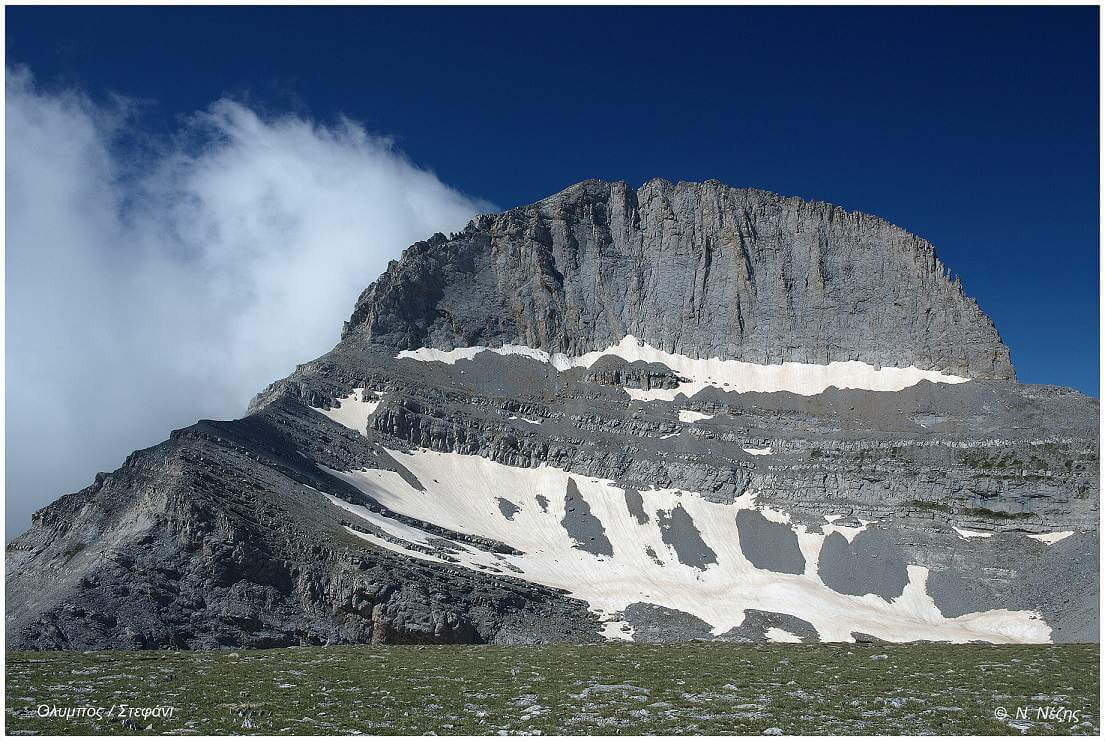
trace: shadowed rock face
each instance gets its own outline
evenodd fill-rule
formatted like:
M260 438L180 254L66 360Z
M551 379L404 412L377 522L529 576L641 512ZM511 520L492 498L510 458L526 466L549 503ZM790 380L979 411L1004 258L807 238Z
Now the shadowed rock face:
M515 514L520 511L520 507L508 500L500 497L497 501L498 506L501 513L507 520L513 520Z
M756 606L756 594L722 604L708 622L693 612L696 585L719 585L718 572L736 559L771 588L777 579L847 595L878 594L894 610L914 565L928 570L923 595L948 619L996 609L1038 612L1056 640L1097 640L1098 402L1068 389L1017 384L994 326L945 274L930 245L879 219L753 190L655 180L636 190L620 183L585 182L532 206L478 219L464 233L413 245L361 298L338 346L260 393L242 420L201 422L129 457L123 466L36 513L32 528L6 548L8 648L260 647L333 642L536 642L601 640L602 621L619 612L638 640L761 640L776 636L825 641L823 618L798 605ZM974 379L956 385L924 381L900 391L828 390L812 396L705 388L689 399L640 401L629 390L676 389L679 375L663 365L612 358L564 371L530 358L483 353L448 364L395 357L401 349L518 343L574 355L615 344L628 333L668 352L760 362L852 360L942 370ZM592 604L525 574L509 535L538 515L548 518L550 539L570 542L568 557L603 563L621 584L647 568L668 570L601 616ZM468 502L492 490L489 477L504 469L534 473L488 493L480 529L451 520L443 488L457 483ZM419 465L438 453L498 465L460 483ZM348 427L324 413L357 389L374 389L378 404ZM385 495L400 490L429 508L416 516ZM749 502L790 514L790 526L772 522L750 508ZM548 467L570 473L570 484L539 487ZM1049 546L1025 536L1062 531L1076 534ZM828 534L816 549L827 515L850 535ZM732 509L713 519L702 515L701 500ZM477 568L463 561L474 552L488 556ZM689 408L704 416L691 425L681 418ZM340 476L365 473L363 489ZM660 591L675 582L685 602ZM863 633L894 640L868 623ZM992 535L964 538L953 527Z
M833 532L825 539L818 563L818 574L824 584L841 593L853 595L876 594L888 601L900 596L909 580L905 554L887 533L879 530L867 530L859 534L850 542L840 533Z
M718 357L757 363L863 361L876 366L913 366L977 378L1014 378L1009 352L989 319L949 276L929 243L881 219L825 204L712 182L675 184L655 179L636 189L623 182L586 181L533 205L478 218L463 233L416 244L361 296L344 332L400 349L516 344L575 355L612 346L628 334L663 350L698 358Z
M653 643L666 643L693 640L722 640L738 642L761 642L768 640L767 633L772 627L784 630L803 642L817 642L819 637L815 628L807 622L787 614L751 609L747 609L741 623L720 636L714 635L710 625L692 615L670 608L643 602L631 603L624 611L623 618L632 627L634 640Z
M1052 628L1052 641L1058 643L1099 642L1098 610L1099 538L1096 532L1077 533L1050 547L1021 537L991 538L969 550L964 547L951 566L932 573L928 579L928 592L944 616L955 617L999 604L1011 609L1038 609ZM980 578L977 551L986 552L985 563L1001 569L1002 582ZM1016 572L1015 563L1031 563L1032 579L1005 577Z
M805 569L805 560L801 552L796 534L790 526L784 524L771 522L760 513L753 510L741 510L736 517L741 549L750 562L756 567L781 573L802 574Z
M693 520L682 506L677 505L670 513L660 512L659 517L659 526L663 541L673 549L679 561L684 564L704 571L708 564L717 563L717 555L704 541Z
M645 524L649 522L650 518L643 508L643 501L640 492L635 489L630 488L625 490L625 497L627 508L638 524Z
M581 495L574 480L569 477L565 499L565 513L561 523L578 548L596 555L614 556L613 548L605 533L603 523L591 513L589 504Z
M804 642L816 642L819 638L817 631L811 624L788 614L749 609L745 614L745 618L741 625L728 632L725 636L735 640L762 641L766 639L767 632L772 628L777 628L787 632Z

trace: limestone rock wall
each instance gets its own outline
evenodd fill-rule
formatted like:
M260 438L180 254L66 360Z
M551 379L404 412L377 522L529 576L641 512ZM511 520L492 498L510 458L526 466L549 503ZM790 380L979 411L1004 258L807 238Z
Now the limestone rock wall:
M361 297L344 331L399 349L518 344L574 355L608 347L629 334L665 351L700 358L718 357L756 363L862 361L878 366L912 366L976 378L1014 379L1009 352L991 321L948 273L929 243L881 219L828 204L729 187L715 181L675 184L655 179L636 189L623 182L585 181L538 203L474 220L463 233L413 244Z

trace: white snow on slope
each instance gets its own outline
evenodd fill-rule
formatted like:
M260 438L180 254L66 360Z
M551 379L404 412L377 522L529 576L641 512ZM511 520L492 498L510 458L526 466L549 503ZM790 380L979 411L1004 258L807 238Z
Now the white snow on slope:
M770 446L765 448L742 448L743 451L748 454L757 456L762 455L768 455L772 454L772 447Z
M618 620L608 620L603 623L602 634L609 640L633 641L633 630L631 625L624 621Z
M678 414L680 421L686 423L694 423L699 421L712 419L715 415L703 413L691 410L684 410L680 409Z
M561 372L576 367L588 368L604 355L615 355L629 362L661 363L688 381L673 389L624 389L633 399L673 401L679 393L689 397L709 386L742 393L786 391L802 395L816 395L830 387L884 391L898 391L926 380L936 383L961 383L970 379L931 370L922 370L915 367L876 367L857 361L838 361L827 364L816 364L789 362L780 364L760 364L716 358L702 359L664 352L627 334L620 342L605 349L576 356L554 353L519 345L507 345L497 348L474 346L445 351L429 348L402 351L395 357L452 364L461 359L470 359L482 352L524 356L551 365Z
M953 528L959 535L965 539L976 538L987 538L992 537L993 533L991 532L968 530L970 529L961 528L953 526Z
M1060 541L1074 534L1074 531L1059 531L1050 533L1028 535L1028 537L1050 545Z
M802 639L798 636L783 629L776 627L769 627L765 634L767 639L774 642L795 643L801 643Z
M324 415L350 429L365 435L369 418L381 402L379 400L367 401L361 400L365 389L356 387L349 396L336 400L337 406L330 409L312 407Z
M541 425L544 421L540 419L533 419L524 417L520 417L515 415L508 416L508 420L520 420L530 424L537 425Z
M925 640L1017 642L1048 642L1051 630L1034 612L994 610L945 619L926 592L927 568L909 566L909 583L902 595L889 603L877 595L854 596L837 593L820 582L816 564L826 535L791 524L806 562L804 574L784 574L755 568L742 553L735 518L738 509L755 507L755 495L744 495L732 504L710 502L696 494L671 488L640 491L648 521L642 525L629 511L623 490L608 481L581 476L551 467L521 468L499 464L481 457L421 450L413 454L392 453L427 489L420 492L406 483L398 473L376 470L331 473L355 486L391 510L456 531L492 538L524 552L522 556L495 554L464 543L454 543L460 565L476 570L490 570L565 590L585 601L605 620L640 600L693 614L711 625L718 635L743 622L743 610L751 608L794 615L813 624L824 641L850 641L853 630L896 641ZM596 556L576 547L562 524L568 479L573 479L594 516L601 520L615 556ZM671 512L677 505L683 507L718 560L703 570L683 564L661 535L657 514ZM424 533L342 501L339 505L410 544L427 544ZM429 561L443 560L368 533L349 531L380 547ZM500 496L521 508L508 521L499 509ZM760 511L774 521L789 522L788 514L764 507ZM547 512L537 502L538 495L547 499ZM645 548L657 554L663 565L657 564ZM846 528L827 524L826 531Z
M829 521L829 524L821 526L821 530L826 536L833 532L838 533L845 537L848 542L852 542L856 536L870 525L878 522L861 519L859 518L860 526L837 525L832 523L840 516L836 516L834 519Z
M860 519L860 526L834 525L833 523L845 516L840 514L822 515L828 524L821 527L824 534L827 535L834 532L839 533L845 537L851 543L856 536L870 525L878 522Z

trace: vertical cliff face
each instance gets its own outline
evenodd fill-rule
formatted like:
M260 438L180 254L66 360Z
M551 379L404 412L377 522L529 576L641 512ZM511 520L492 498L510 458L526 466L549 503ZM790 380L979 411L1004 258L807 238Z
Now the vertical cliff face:
M573 355L608 348L629 334L663 351L695 358L718 358L756 363L860 361L876 366L913 367L973 378L1014 379L1009 353L992 322L949 276L929 243L881 219L824 204L711 182L674 184L655 179L636 189L622 182L586 181L530 206L476 219L463 233L416 244L362 295L344 332L396 348L520 345Z

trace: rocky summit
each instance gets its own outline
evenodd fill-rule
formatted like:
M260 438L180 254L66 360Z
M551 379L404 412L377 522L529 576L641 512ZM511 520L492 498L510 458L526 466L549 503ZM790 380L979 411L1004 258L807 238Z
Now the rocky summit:
M7 647L33 649L270 647L333 643L517 643L630 641L929 641L1015 643L1098 641L1098 401L1066 388L1020 384L995 326L939 261L931 244L877 217L757 190L655 180L640 186L587 180L536 204L474 219L462 232L413 244L360 297L335 349L260 392L241 420L200 422L129 456L121 467L36 513L31 529L7 546Z

